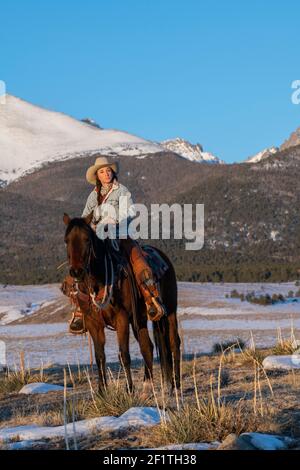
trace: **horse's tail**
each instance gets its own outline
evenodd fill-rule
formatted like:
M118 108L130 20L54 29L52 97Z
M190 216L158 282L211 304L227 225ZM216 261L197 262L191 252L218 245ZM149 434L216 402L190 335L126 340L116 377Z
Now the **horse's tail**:
M159 321L153 322L153 332L155 344L157 351L158 351L161 368L164 383L173 383L173 378L174 374L173 371L174 367L173 363L174 361L172 356L171 347L169 339L169 325L168 321L166 317L162 317Z
M167 311L167 316L162 317L158 322L153 322L154 341L159 354L159 356L163 378L166 383L170 383L178 387L180 383L180 373L179 369L180 365L180 339L178 333L178 328L176 315L177 311L177 284L175 270L169 258L160 250L156 248L155 249L168 265L168 269L159 282L161 292L161 296Z

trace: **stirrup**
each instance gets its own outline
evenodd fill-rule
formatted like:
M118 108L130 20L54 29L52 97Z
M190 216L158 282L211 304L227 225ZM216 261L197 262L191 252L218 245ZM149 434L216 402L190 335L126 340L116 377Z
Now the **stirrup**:
M85 325L83 314L79 309L72 311L72 317L70 321L69 322L69 332L73 334L83 334L87 332ZM72 323L74 327L75 325L75 329L72 329ZM76 322L77 324L77 329L76 326Z
M151 302L146 302L147 312L147 316L150 321L159 321L162 317L166 316L166 311L165 306L161 303L160 299L155 297L151 297Z

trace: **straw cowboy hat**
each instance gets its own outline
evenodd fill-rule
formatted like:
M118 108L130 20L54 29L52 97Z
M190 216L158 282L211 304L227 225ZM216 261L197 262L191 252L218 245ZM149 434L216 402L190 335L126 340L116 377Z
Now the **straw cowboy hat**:
M118 164L115 162L110 162L107 157L103 156L99 156L101 157L96 158L95 163L93 166L89 167L86 173L86 178L89 183L96 185L96 174L98 169L109 166L115 173L118 173Z

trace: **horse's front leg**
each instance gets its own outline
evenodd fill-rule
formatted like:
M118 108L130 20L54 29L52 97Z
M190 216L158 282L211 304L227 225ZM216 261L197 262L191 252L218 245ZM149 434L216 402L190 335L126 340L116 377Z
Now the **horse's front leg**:
M153 344L150 338L147 326L147 322L140 328L137 336L140 348L141 353L143 357L145 365L142 399L147 399L152 395L153 391Z
M95 353L95 357L98 370L99 380L98 389L100 394L105 390L107 381L106 378L106 369L105 346L105 333L103 325L97 325L96 328L94 324L90 326L87 318L86 324L87 328L90 333L93 340Z
M131 360L129 350L129 319L128 315L125 310L120 310L117 314L116 325L116 329L118 341L119 349L119 359L121 364L124 369L126 377L127 387L129 392L132 392L133 388L133 384L132 379L130 366L131 364Z

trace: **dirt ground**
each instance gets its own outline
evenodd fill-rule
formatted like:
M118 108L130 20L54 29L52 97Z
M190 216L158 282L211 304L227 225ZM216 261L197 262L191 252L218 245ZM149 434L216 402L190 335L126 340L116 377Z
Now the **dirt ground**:
M176 409L178 399L185 404L195 404L197 399L195 388L196 382L198 400L213 394L227 403L237 403L242 400L245 405L255 417L255 429L247 430L292 436L300 440L300 371L265 371L254 366L253 360L240 353L224 355L220 369L220 354L204 354L196 358L185 358L182 362L182 388L177 396L163 396L159 367L155 364L155 377L154 386L156 397L147 401L146 406L156 406L157 401L162 405L163 401L168 410ZM63 425L63 392L58 392L36 395L19 394L17 385L16 389L9 392L2 389L0 396L0 428L27 424L50 425ZM98 434L79 440L78 445L79 449L111 449L152 447L157 444L153 428L145 428L142 433L133 429L125 432ZM71 392L80 404L78 419L84 419L91 416L89 406L92 400L90 387L83 373L78 378L78 369L72 366L71 373L67 370L69 387L75 384L75 390ZM44 370L47 383L63 384L63 367L57 367ZM136 394L141 391L143 379L143 369L137 360L132 368ZM50 449L66 448L63 438L42 443L41 448ZM95 368L90 377L94 388L98 388ZM118 376L118 364L110 364L113 376ZM260 359L269 354L271 350L259 350ZM120 385L127 388L122 372L118 380ZM0 376L0 381L5 380L3 371ZM32 377L36 374L32 370Z

